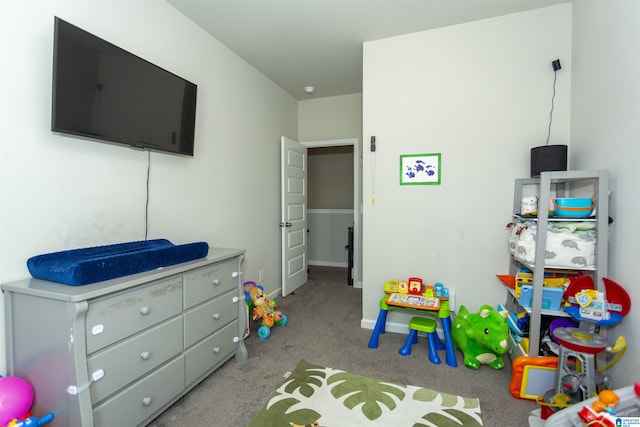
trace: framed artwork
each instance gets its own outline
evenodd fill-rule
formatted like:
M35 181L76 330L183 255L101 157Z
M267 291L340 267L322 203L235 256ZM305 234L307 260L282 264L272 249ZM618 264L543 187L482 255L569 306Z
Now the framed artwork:
M429 154L414 154L400 155L400 185L440 185L441 177L441 153L431 153Z

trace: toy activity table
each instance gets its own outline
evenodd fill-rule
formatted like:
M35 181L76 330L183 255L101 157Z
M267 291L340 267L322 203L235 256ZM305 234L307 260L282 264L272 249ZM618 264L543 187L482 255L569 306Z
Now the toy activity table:
M446 355L446 364L452 367L457 367L457 363L453 346L451 335L451 328L450 307L448 299L418 297L411 295L395 293L383 295L380 301L380 311L368 345L369 348L374 349L378 347L380 334L385 333L387 316L390 310L401 310L415 314L421 312L421 314L432 314L437 315L441 323L443 332Z

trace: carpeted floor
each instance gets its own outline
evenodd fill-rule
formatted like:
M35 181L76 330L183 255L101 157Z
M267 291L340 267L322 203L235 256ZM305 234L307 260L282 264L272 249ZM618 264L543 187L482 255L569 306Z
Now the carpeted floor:
M245 341L249 354L249 360L241 365L232 359L156 419L149 426L170 427L181 425L204 425L216 427L244 427L255 416L274 390L285 382L284 374L295 369L301 359L313 364L328 366L358 374L437 390L441 392L479 398L484 426L527 426L529 413L538 407L534 402L513 398L509 392L511 368L507 357L507 367L497 372L483 365L477 372L462 366L462 355L457 351L458 368L452 368L444 364L434 365L429 362L427 352L414 347L413 354L404 358L397 353L407 335L387 333L381 337L379 348L374 350L367 348L371 331L360 328L361 314L361 290L348 286L346 268L311 267L308 283L290 296L276 299L278 306L288 317L288 324L283 328L275 327L267 340L259 340L254 332L256 324L252 322L252 333Z

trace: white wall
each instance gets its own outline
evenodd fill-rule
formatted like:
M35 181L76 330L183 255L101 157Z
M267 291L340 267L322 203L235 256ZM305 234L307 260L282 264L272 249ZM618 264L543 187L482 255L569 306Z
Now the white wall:
M566 72L558 75L551 143L566 143L569 139L571 47L571 4L551 7L371 42L364 43L363 137L366 142L375 134L378 148L374 158L365 143L363 163L364 220L363 243L363 326L372 327L376 319L385 280L418 276L430 283L439 281L456 292L457 306L464 305L475 311L482 303L496 304L505 300L505 290L495 276L507 272L508 261L506 225L510 219L515 178L529 176L529 148L546 143L553 78L552 60L560 58ZM438 186L399 186L399 155L423 153L442 153L442 184ZM375 204L370 203L375 193Z
M149 238L167 238L177 244L204 240L213 246L246 248L247 252L243 268L246 280L257 280L257 271L265 269L265 286L270 293L279 287L280 270L279 249L279 136L297 137L297 101L202 30L167 3L155 1L21 1L3 2L3 23L0 27L0 48L4 64L0 67L2 134L0 147L0 283L29 277L25 262L30 256L65 249L144 239L147 153L95 142L51 134L50 125L53 20L56 15L197 84L198 96L195 157L187 158L155 153L151 154ZM0 371L5 364L3 347L0 351ZM4 321L0 319L0 331L4 331Z
M572 164L577 168L587 169L604 168L610 170L611 179L610 216L615 220L610 228L609 257L609 277L624 287L630 295L633 307L640 303L640 289L637 270L640 230L637 226L637 214L640 210L640 193L637 188L640 181L640 170L637 163L640 158L640 84L638 80L640 75L640 3L626 0L575 2L574 7L571 133L572 133L570 148ZM626 355L611 370L614 388L622 387L640 379L640 343L637 339L640 326L640 316L637 309L632 309L623 322L608 333L611 340L620 335L626 337L628 348Z
M362 122L362 93L339 96L309 99L300 101L298 106L299 128L299 141L310 141L349 138L358 138L361 142Z

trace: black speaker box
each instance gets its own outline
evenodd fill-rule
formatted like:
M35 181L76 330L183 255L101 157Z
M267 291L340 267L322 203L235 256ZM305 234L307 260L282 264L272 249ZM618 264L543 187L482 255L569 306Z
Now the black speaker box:
M567 145L546 145L544 146L535 147L531 149L531 159L530 163L531 173L531 177L538 177L540 172L549 171L567 171L567 155L568 149Z

